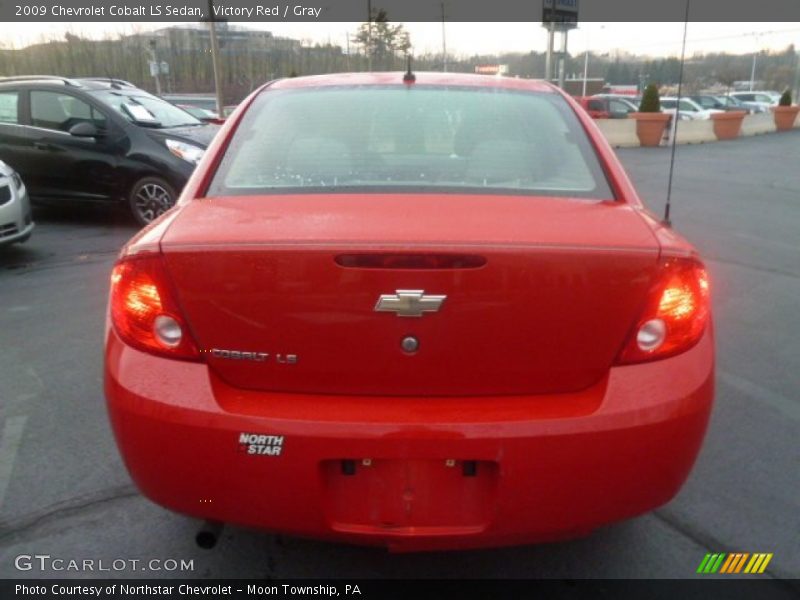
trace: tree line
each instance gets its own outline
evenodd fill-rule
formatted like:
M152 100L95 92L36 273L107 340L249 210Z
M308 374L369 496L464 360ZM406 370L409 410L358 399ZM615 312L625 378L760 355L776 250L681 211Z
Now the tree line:
M363 23L350 38L349 47L335 44L322 44L276 38L261 44L222 39L221 58L225 102L236 103L255 87L270 79L312 74L375 70L405 70L407 52L413 52L412 41L402 26L389 23L385 15L377 13L372 23ZM0 76L38 74L62 75L67 77L106 76L124 79L150 91L155 91L155 82L149 71L149 62L152 57L151 34L138 33L101 40L95 40L68 33L63 39L51 40L21 48L0 47ZM166 35L156 40L157 59L169 63L169 74L161 77L162 92L210 92L213 88L213 73L207 40L198 35L183 35L179 44L176 36ZM677 58L616 57L608 54L590 54L589 77L600 78L611 84L642 85L651 82L667 86L677 84L681 64ZM731 86L736 80L749 80L754 56L711 53L687 58L684 70L684 84L689 92L715 85ZM463 56L447 55L447 69L456 72L473 72L478 64L507 64L510 77L541 78L545 69L545 53L528 52ZM756 79L769 89L781 90L797 86L798 58L793 45L782 51L758 53ZM444 63L442 54L425 54L413 57L414 70L442 70ZM584 55L567 55L565 69L569 77L583 77Z

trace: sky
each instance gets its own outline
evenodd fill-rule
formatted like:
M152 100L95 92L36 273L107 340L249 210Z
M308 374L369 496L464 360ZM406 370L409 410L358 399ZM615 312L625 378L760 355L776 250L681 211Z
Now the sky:
M582 24L568 35L568 51L574 54L584 52L588 45L595 54L623 50L632 54L659 56L679 56L684 23L593 23ZM721 52L749 54L757 50L782 50L791 43L800 49L800 22L723 23L689 23L687 38L687 57L699 52ZM448 54L464 56L505 52L545 51L547 34L540 23L517 23L447 23L445 27ZM6 46L18 47L52 38L61 38L68 32L94 38L167 27L178 23L15 23L13 32L6 31L0 41ZM329 41L345 48L347 33L354 34L359 23L297 23L231 22L237 25L272 31L276 35L324 43ZM404 23L411 36L414 54L442 52L442 23Z

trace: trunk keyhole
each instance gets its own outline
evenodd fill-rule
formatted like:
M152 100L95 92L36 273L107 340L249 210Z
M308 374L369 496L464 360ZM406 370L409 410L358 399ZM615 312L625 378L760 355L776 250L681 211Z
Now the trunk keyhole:
M406 336L401 342L401 346L403 350L407 353L414 353L418 350L419 346L419 342L417 338L413 336Z

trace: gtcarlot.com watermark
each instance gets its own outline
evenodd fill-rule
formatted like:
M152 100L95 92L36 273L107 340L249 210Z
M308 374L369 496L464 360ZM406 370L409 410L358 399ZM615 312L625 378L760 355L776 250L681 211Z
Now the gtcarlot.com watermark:
M168 558L164 559L158 558L145 560L125 558L101 559L85 558L81 559L54 557L48 554L20 554L15 557L14 566L18 571L51 572L110 572L133 571L172 572L189 572L194 571L194 560L176 559Z

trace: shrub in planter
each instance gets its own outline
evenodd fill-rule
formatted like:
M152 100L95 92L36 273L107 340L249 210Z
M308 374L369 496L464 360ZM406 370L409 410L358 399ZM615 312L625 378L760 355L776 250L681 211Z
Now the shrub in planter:
M659 146L667 124L670 118L669 114L662 113L660 107L660 100L658 90L655 84L649 84L645 89L638 112L629 115L636 120L636 124L637 136L642 146Z
M654 84L649 84L645 89L639 107L639 112L644 113L661 113L660 98L657 86Z
M800 106L792 105L791 91L787 89L782 95L777 106L773 108L775 124L778 131L784 131L792 129L797 118L798 112L800 112Z

